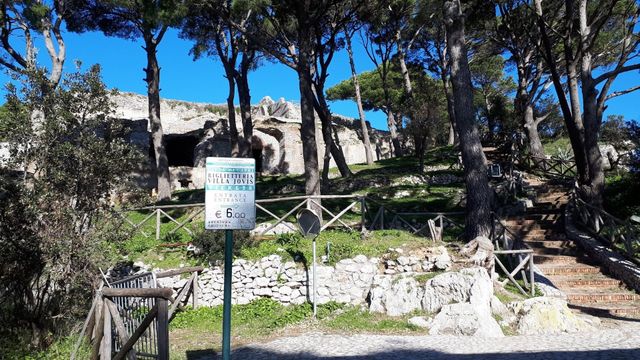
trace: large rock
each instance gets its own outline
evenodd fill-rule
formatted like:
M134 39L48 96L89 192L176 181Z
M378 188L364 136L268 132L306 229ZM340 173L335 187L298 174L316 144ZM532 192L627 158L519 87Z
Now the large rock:
M488 337L503 337L504 335L500 327L494 318L489 313L482 311L478 311L476 307L469 303L457 303L443 306L441 310L434 318L429 332L432 335L458 335Z
M617 163L619 158L619 154L613 145L609 144L602 144L598 146L602 156L602 165L604 170L609 170L614 166L612 165Z
M272 223L267 222L258 224L250 233L252 235L277 235L286 233L290 233L297 232L297 228L295 224L288 222L284 221L272 228L271 229ZM267 231L265 230L270 229Z
M517 333L522 335L553 334L568 333L593 330L594 328L584 320L576 315L569 309L565 300L559 298L545 297L536 297L511 306L520 318L517 325Z
M374 277L372 287L369 295L370 303L370 311L375 312L385 313L391 316L397 316L407 314L415 310L421 309L420 301L423 295L424 290L420 288L418 282L412 277L399 275L395 276L387 275L379 275Z
M490 304L493 293L493 286L488 274L484 268L470 268L463 269L459 272L450 272L439 275L431 279L425 284L424 295L422 302L422 306L424 310L433 313L437 312L445 305L453 303L469 302L479 309L478 311L490 313Z

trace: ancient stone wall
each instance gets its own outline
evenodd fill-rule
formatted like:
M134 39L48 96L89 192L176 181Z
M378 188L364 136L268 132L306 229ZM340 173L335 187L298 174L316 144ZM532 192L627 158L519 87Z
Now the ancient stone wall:
M300 132L301 123L299 106L281 98L276 102L267 97L253 107L254 135L252 139L252 152L260 167L259 172L266 174L302 174L304 170ZM204 159L208 156L230 156L230 146L226 105L195 103L163 99L161 103L161 115L166 146L171 149L173 140L181 144L194 144L193 149L179 149L182 151L193 151L193 168L204 167ZM116 107L115 116L129 122L131 131L130 140L149 153L149 130L147 126L139 126L146 121L148 115L147 100L145 96L128 93L121 93L112 97ZM362 163L366 161L360 126L357 120L339 116L334 116L335 140L342 149L348 164ZM389 136L386 132L370 128L371 147L378 159L388 158L392 156ZM187 184L191 188L201 188L200 177L191 179L190 175L200 170L172 169L174 188L182 188L182 184ZM316 137L319 160L324 157L325 147L321 134L321 123L317 121ZM146 182L151 188L156 183L152 176L154 163L150 160L150 168ZM184 162L172 165L174 155L168 151L170 166L184 166ZM238 132L242 135L242 125L239 114L236 114ZM336 166L332 159L330 166Z

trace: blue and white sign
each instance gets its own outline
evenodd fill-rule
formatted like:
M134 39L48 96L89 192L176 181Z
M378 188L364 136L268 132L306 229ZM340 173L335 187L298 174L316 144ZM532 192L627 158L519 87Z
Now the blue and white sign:
M255 228L255 160L244 158L230 158L208 157L206 161L205 196L205 229L216 230L247 230Z

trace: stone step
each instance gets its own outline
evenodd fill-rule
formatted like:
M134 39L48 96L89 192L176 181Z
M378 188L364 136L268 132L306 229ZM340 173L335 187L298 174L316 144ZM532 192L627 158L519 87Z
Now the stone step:
M578 304L568 304L569 308L594 316L607 317L636 318L634 319L640 318L640 302L618 303L614 303Z
M550 276L557 275L580 274L594 274L600 272L600 268L598 267L585 264L563 265L546 264L537 265L543 273Z
M533 238L527 239L526 237L523 241L531 248L535 250L536 249L572 249L576 247L570 240L564 239L546 239L543 237L541 238Z
M516 221L508 222L505 224L510 230L514 231L525 232L529 232L533 230L555 231L561 233L563 232L561 224L546 222L520 223Z
M561 255L535 254L534 257L534 263L537 264L578 264L579 260L574 256Z
M536 255L542 255L565 256L575 256L580 254L574 247L532 247Z
M624 287L624 283L617 279L609 278L604 276L598 277L574 277L569 276L565 277L553 277L553 284L560 288L576 287L585 288L587 287L592 288L602 289L607 288L613 289L614 288L621 289Z
M566 293L568 302L580 304L587 303L607 303L622 302L635 301L640 300L640 295L630 292L602 292L598 293L590 292L584 292L585 289L581 289L580 288L581 292L570 293Z
M534 229L532 229L526 230L525 234L522 235L539 236L554 236L559 239L563 239L567 238L563 230L557 229L532 228Z

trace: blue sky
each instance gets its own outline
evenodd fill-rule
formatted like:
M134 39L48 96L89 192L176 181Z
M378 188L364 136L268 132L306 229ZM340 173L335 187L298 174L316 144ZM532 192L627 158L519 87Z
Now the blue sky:
M159 47L158 54L161 69L161 97L198 102L225 103L227 95L227 86L221 64L210 58L194 61L189 54L191 43L178 37L177 31L171 30L166 35ZM79 34L67 33L64 36L67 48L67 60L65 64L65 72L73 72L75 59L82 61L84 67L97 63L101 64L103 71L103 78L107 86L124 91L146 94L146 85L142 69L146 66L145 54L140 41L132 41L104 36L99 32ZM250 83L252 102L256 103L265 96L269 96L276 100L281 97L294 101L299 101L297 78L294 71L283 65L264 61L261 67L250 74ZM605 116L611 114L622 114L627 119L640 120L640 92L623 95L610 101ZM327 88L351 76L346 51L342 51L335 56L331 66ZM354 42L357 72L373 69L373 65L355 37ZM347 116L357 117L357 111L354 101L338 101L330 104L333 112ZM640 72L632 72L619 77L613 90L623 89L640 84ZM386 129L385 115L380 112L367 112L367 118L375 128ZM40 52L38 58L42 65L49 65L48 57L41 41L37 41ZM0 72L0 82L4 84L10 79L6 74ZM14 39L18 45L20 39Z

